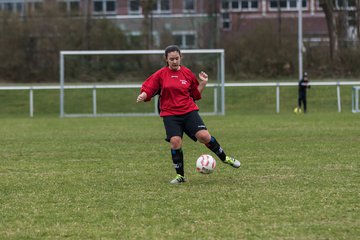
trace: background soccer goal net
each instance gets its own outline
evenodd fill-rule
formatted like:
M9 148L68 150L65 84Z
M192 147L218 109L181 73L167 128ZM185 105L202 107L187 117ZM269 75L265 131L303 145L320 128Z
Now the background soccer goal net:
M60 51L60 117L82 117L87 116L91 117L102 116L147 116L158 115L157 106L157 98L153 98L152 103L142 104L136 103L136 98L139 93L142 82L153 73L165 65L163 57L165 51L159 50L128 50L124 51ZM208 72L209 78L209 83L203 93L203 99L196 103L200 106L200 114L207 115L225 115L225 101L224 84L225 80L224 49L202 49L200 50L182 50L183 58L181 64L191 69L197 76L200 71Z

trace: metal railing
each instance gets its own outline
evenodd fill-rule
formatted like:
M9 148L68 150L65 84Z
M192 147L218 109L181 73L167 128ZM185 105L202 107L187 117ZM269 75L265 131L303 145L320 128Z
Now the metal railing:
M134 88L138 89L142 86L139 84L121 84L117 85L68 85L64 86L64 89L93 89L92 102L93 114L82 114L78 116L97 116L97 111L96 90L101 89L130 88ZM280 113L280 87L294 87L298 86L298 82L263 82L261 83L225 83L224 86L227 87L276 87L276 113ZM61 90L61 86L55 85L57 86L0 86L0 90L25 90L29 91L29 113L30 117L34 117L34 90ZM339 81L337 82L310 82L310 86L335 86L337 89L337 102L338 112L341 112L341 97L340 86L353 86L360 85L360 81ZM149 115L157 115L157 108L155 104L154 109L154 113L149 113ZM101 114L104 116L122 116L124 115L110 114ZM214 94L214 102L216 103L217 94ZM208 84L209 87L214 87L214 84ZM136 114L126 114L132 116L136 116Z

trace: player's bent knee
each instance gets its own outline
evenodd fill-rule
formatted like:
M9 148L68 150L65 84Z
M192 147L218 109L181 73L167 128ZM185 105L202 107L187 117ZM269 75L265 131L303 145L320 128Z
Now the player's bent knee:
M201 130L197 132L195 136L200 143L209 143L211 139L211 137L210 133L206 130Z
M182 140L180 136L173 136L172 138L171 136L170 143L171 145L171 149L180 149L182 145Z

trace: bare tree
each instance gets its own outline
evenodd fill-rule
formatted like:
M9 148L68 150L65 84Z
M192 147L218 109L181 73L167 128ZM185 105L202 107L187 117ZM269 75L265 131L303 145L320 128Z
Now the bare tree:
M143 23L145 40L146 46L147 49L151 49L153 46L153 7L156 2L155 1L157 0L142 0L141 3L141 4L143 11L144 19Z
M326 19L330 44L330 54L331 60L332 62L336 59L338 51L338 37L337 26L336 15L333 2L332 0L320 0L320 5L322 8L324 12Z
M90 45L89 40L89 33L91 29L90 18L91 20L91 5L90 7L91 2L88 0L84 0L83 5L84 3L83 9L84 21L85 25L84 23L83 40L84 49L88 50Z
M219 8L220 4L219 0L210 0L212 1L208 1L208 17L210 21L209 22L209 29L211 29L209 36L209 48L216 48L218 45L218 22Z
M356 23L354 24L356 24L356 28L358 41L360 41L360 0L356 0L356 12L355 19Z
M282 13L280 5L280 0L277 1L277 6L278 28L278 40L279 48L281 48L282 42Z

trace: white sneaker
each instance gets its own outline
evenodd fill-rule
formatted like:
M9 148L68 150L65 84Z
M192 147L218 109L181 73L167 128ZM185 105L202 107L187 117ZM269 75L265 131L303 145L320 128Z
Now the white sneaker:
M241 164L240 161L239 161L232 157L226 156L226 158L224 162L225 163L230 165L235 168L239 168Z
M183 175L178 174L174 179L169 182L172 184L178 184L186 182L185 177L181 176Z

